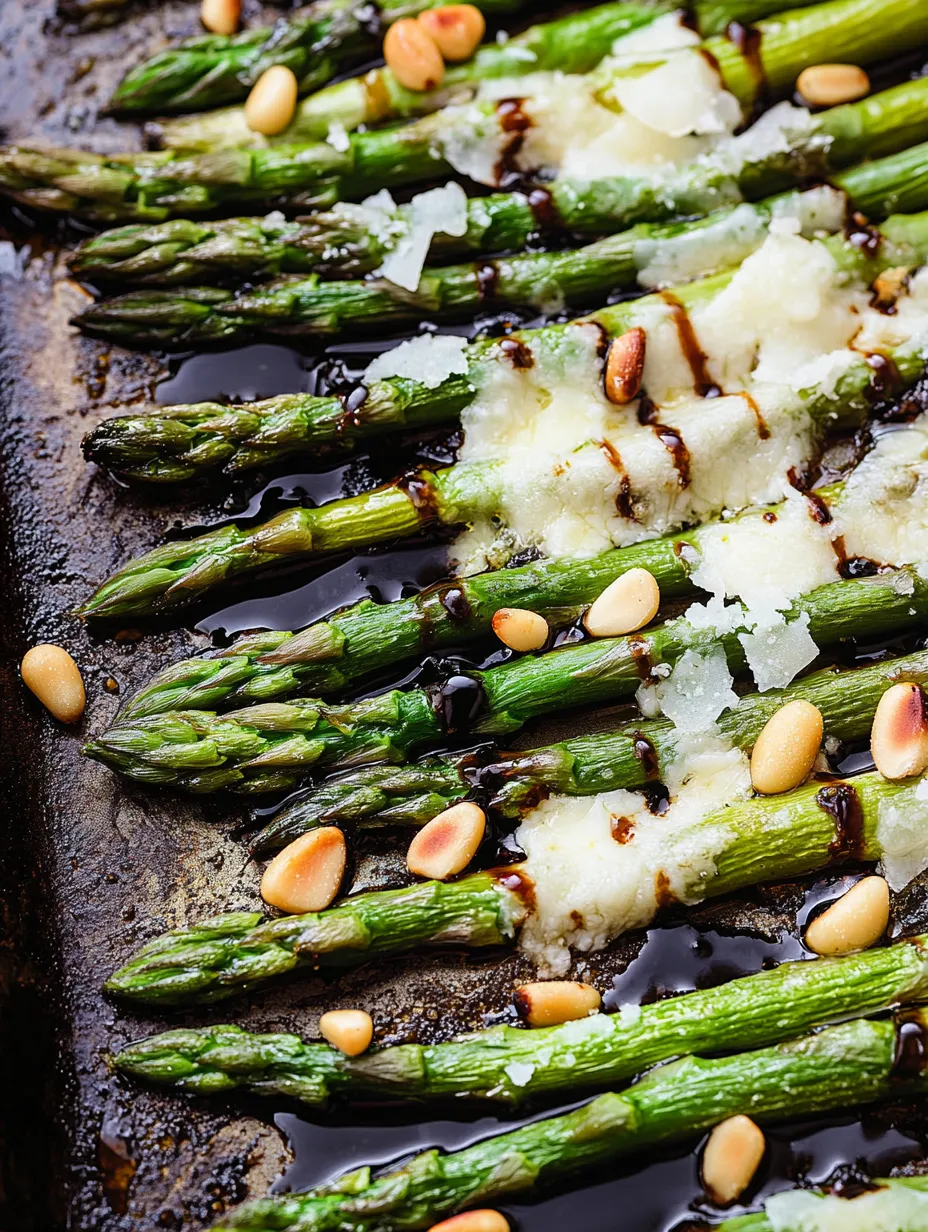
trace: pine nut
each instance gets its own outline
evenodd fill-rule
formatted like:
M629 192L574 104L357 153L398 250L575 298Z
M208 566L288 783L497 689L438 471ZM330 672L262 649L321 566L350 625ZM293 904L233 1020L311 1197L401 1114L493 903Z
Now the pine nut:
M294 117L298 96L298 82L291 69L282 65L276 65L267 69L258 79L246 100L244 112L247 126L253 131L266 136L276 136L288 127Z
M492 628L497 637L507 646L516 651L530 651L540 649L548 639L549 629L547 621L539 614L523 609L504 608L497 611L492 620Z
M660 592L657 581L648 570L636 567L628 571L608 586L586 612L583 623L588 632L595 637L613 637L633 632L648 624L656 615L660 606Z
M261 880L261 896L268 904L290 914L323 911L334 900L345 872L347 854L344 836L339 829L330 826L311 831L301 836L280 852L268 865Z
M587 1017L601 1009L602 997L596 989L586 983L563 981L547 981L522 985L514 994L515 1005L520 1016L532 1027L543 1027L555 1025Z
M461 1213L431 1227L428 1232L510 1232L510 1225L504 1216L498 1211L487 1209L480 1209Z
M861 99L870 92L870 80L866 72L856 65L844 64L818 64L807 68L798 76L797 89L800 96L808 105L829 107Z
M716 1204L722 1206L730 1204L748 1188L762 1160L765 1150L765 1138L760 1128L747 1116L736 1115L720 1123L712 1130L703 1153L702 1168L702 1181L706 1192Z
M410 845L407 854L407 867L413 874L435 880L445 880L465 869L476 853L485 834L486 816L482 808L468 800L449 808L434 818L419 831Z
M202 0L201 9L201 21L204 27L211 32L222 35L232 35L238 30L241 13L241 0Z
M804 782L812 770L821 746L824 725L821 713L815 706L805 700L795 700L785 704L770 718L757 739L751 757L751 777L754 790L766 796L791 790Z
M909 682L893 685L881 697L875 713L871 734L871 752L877 768L884 777L891 780L902 779L919 774L928 769L928 700L918 684Z
M67 651L55 644L41 644L30 649L23 658L20 671L23 681L31 691L59 722L76 723L84 713L86 699L84 684L77 664Z
M423 92L437 88L444 76L445 68L443 57L437 45L424 26L414 19L406 18L393 23L388 30L384 41L383 54L387 65L402 86L412 91Z
M605 390L608 400L616 405L625 405L635 399L640 391L646 355L646 332L640 327L635 327L611 342L607 357L605 375Z
M885 879L879 876L870 876L859 881L826 910L809 924L805 936L805 945L815 953L825 956L843 955L867 949L878 941L885 933L889 922L890 902L889 887Z
M470 4L445 6L425 11L419 15L418 20L435 43L445 60L455 62L467 60L472 56L483 39L486 29L486 21L479 9Z
M360 1010L337 1010L327 1012L320 1017L319 1024L320 1033L331 1045L349 1057L355 1057L366 1051L373 1039L373 1022L369 1014Z
M910 273L908 267L900 266L881 271L872 284L874 293L873 305L885 311L893 307L906 289L910 281Z

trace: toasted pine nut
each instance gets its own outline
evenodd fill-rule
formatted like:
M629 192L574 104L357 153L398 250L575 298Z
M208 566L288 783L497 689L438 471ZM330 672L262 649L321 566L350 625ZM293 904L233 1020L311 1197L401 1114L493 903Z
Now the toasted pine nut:
M720 1123L712 1130L704 1150L702 1164L702 1178L705 1191L717 1205L729 1205L748 1188L762 1160L765 1149L765 1138L760 1128L747 1116L736 1115Z
M902 779L922 773L928 766L928 700L918 684L909 682L893 685L881 697L876 710L871 733L871 753L878 769L885 778L893 780Z
M549 633L549 627L547 622L541 615L525 609L504 608L497 611L492 620L492 628L497 637L508 647L517 651L530 651L539 649L546 643Z
M472 56L483 39L486 29L486 21L479 9L470 4L458 4L427 10L419 15L418 20L438 47L445 60L454 62L467 60Z
M500 1212L489 1209L479 1209L461 1213L431 1227L428 1232L510 1232L510 1226L507 1220Z
M479 806L469 801L464 801L449 808L434 818L416 834L407 852L407 866L410 872L433 880L445 880L465 869L476 853L484 836L487 816Z
M373 1035L373 1022L369 1014L360 1010L335 1010L323 1014L319 1021L319 1030L323 1037L336 1048L349 1057L358 1056L369 1048Z
M754 789L761 794L772 795L791 790L804 782L810 773L818 755L823 735L823 719L819 710L806 700L794 700L783 705L769 720L758 737L751 755L751 776Z
M244 111L246 123L249 129L266 136L278 135L286 129L293 119L298 99L298 85L296 77L288 66L274 65L261 74L246 100Z
M648 570L636 567L623 574L608 586L586 612L583 622L588 632L595 637L607 637L618 636L636 631L649 623L657 613L660 605L660 592L657 581Z
M884 310L893 307L908 285L910 278L908 267L900 266L881 271L872 284L874 293L874 305Z
M85 706L85 690L79 668L70 654L60 646L53 644L41 644L30 649L23 658L20 671L24 683L57 720L64 723L73 723L81 719Z
M414 19L405 17L389 27L384 41L383 54L387 65L402 86L412 91L423 92L437 88L444 76L445 68L443 57L437 45L424 26Z
M201 9L201 21L204 27L211 32L222 35L233 35L238 29L241 13L241 0L202 0Z
M523 985L515 991L514 1000L518 1013L529 1025L535 1027L544 1027L584 1018L600 1010L602 1001L600 993L593 987L585 983L564 981L547 981Z
M643 328L636 326L614 340L610 345L607 357L604 382L606 395L609 401L616 405L625 405L637 397L640 390L646 355L646 334Z
M808 105L829 107L863 98L870 90L870 80L866 72L856 65L827 63L811 66L802 71L797 81L797 92Z
M885 933L888 925L890 906L889 886L881 876L869 876L858 882L827 909L810 923L805 933L805 945L819 955L843 955L867 949L878 941Z
M347 854L344 836L339 829L330 826L310 831L292 842L271 861L263 875L260 888L262 897L268 904L290 914L321 911L328 907L335 897L345 872Z

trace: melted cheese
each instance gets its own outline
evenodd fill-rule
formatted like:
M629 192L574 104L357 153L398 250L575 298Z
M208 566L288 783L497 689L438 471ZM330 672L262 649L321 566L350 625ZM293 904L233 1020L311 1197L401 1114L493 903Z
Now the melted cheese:
M875 837L882 854L880 870L894 891L900 891L928 867L928 778L923 778L915 785L879 802Z
M916 1190L902 1184L862 1194L852 1199L842 1198L832 1195L821 1195L805 1190L793 1190L774 1195L766 1200L765 1211L772 1232L928 1232L928 1192Z
M544 344L514 363L511 351L498 344L471 370L479 393L461 417L465 435L459 461L495 463L494 490L483 503L486 513L459 542L455 553L464 571L502 565L514 549L531 546L548 555L584 556L653 537L733 511L779 501L792 490L788 474L812 457L819 428L807 409L807 400L836 397L840 376L860 360L855 338L875 313L864 290L845 281L826 247L801 237L797 218L772 222L769 236L714 297L693 307L689 321L708 374L728 392L708 399L693 392L699 374L685 348L677 308L669 298L653 297L636 305L636 319L648 336L642 386L657 409L648 423L639 422L636 405L616 408L603 394L599 327L582 325L546 335ZM766 527L753 522L706 533L703 579L711 591L741 598L760 613L783 609L795 595L835 578L835 562L824 533L794 505ZM902 563L924 558L925 482L923 459L903 464L883 458L894 447L881 444L866 479L886 517L867 520L865 501L855 515L849 495L845 518L854 553ZM928 353L922 301L912 294L913 306L899 305L911 345ZM795 629L790 660L812 650ZM900 520L889 507L903 498L917 511ZM759 663L763 647L751 644Z
M553 797L527 816L517 832L517 841L528 856L523 868L534 883L535 910L523 927L519 943L546 975L563 975L569 968L571 947L584 952L600 949L622 932L648 924L668 894L686 904L699 901L732 834L724 823L705 820L714 811L750 794L750 773L746 757L741 753L717 748L691 763L676 796L664 816L651 815L641 794L619 790L592 798Z
M882 433L871 451L846 481L835 510L835 529L843 538L847 554L898 566L928 560L928 415L923 415L914 423L903 429Z

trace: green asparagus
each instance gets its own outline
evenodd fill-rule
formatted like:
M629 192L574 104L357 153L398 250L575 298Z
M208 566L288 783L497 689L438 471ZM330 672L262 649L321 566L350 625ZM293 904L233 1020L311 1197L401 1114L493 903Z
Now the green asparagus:
M83 331L133 345L187 345L221 340L226 342L263 335L316 336L383 327L384 322L419 322L425 315L432 319L457 318L476 309L517 305L545 311L553 304L576 307L619 290L635 289L657 251L668 266L679 260L685 277L704 277L739 263L763 242L770 219L784 213L810 220L809 230L817 234L833 196L832 189L817 189L782 195L757 204L727 207L695 222L642 225L575 251L518 254L513 257L423 271L414 292L390 280L387 269L381 277L362 281L324 281L316 274L303 278L284 277L265 285L232 292L204 286L167 291L136 291L92 305L72 319ZM915 211L928 207L928 148L927 144L844 174L841 186L848 194L848 209L885 217L885 210L867 210L853 192L859 180L881 203L895 202L902 192ZM129 431L138 450L141 433L134 424ZM884 226L884 234L892 236L893 219ZM88 438L89 457L93 457L94 434ZM843 216L836 210L833 225Z
M537 1122L446 1154L430 1149L375 1177L369 1168L360 1168L319 1189L253 1201L222 1217L214 1228L253 1232L381 1232L430 1228L438 1219L465 1209L529 1198L553 1185L561 1185L653 1145L691 1140L730 1116L744 1113L762 1124L922 1092L927 1082L920 1072L897 1071L897 1043L904 1028L916 1033L925 1030L920 1015L904 1020L850 1023L771 1048L718 1060L687 1057L654 1070L640 1083L620 1093L608 1093L570 1113ZM906 1209L924 1219L925 1200ZM918 1232L924 1223L899 1225L899 1232Z
M726 205L703 219L668 223L640 223L629 230L576 253L522 253L508 259L488 260L481 280L472 266L426 271L417 295L430 297L431 310L500 301L533 303L545 309L561 294L569 300L618 288L635 288L654 243L688 256L691 272L711 273L718 258L715 241L731 237L725 251L732 263L748 252L753 228L745 225L751 217L766 222L772 210L802 213L812 208L824 190L811 190L772 197L755 205ZM130 283L136 286L168 286L238 280L251 282L284 274L327 272L328 262L318 245L314 221L288 221L278 214L258 218L239 218L203 223L180 219L148 227L133 225L104 232L84 240L69 260L73 275L100 284ZM859 165L831 177L831 185L848 197L848 208L878 222L890 213L915 213L925 208L928 191L928 143L922 143L900 153ZM400 297L395 290L383 309L390 315L400 315L417 297ZM570 266L573 261L583 262L579 276Z
M414 15L448 0L380 0L371 7L354 0L318 0L280 19L273 27L254 27L232 36L210 34L192 38L162 52L128 72L111 99L111 111L128 113L195 110L243 99L262 73L272 65L284 64L295 73L302 94L318 89L340 72L378 54L377 23ZM523 0L476 0L478 8L489 14L512 12L523 6Z
M679 752L675 729L666 719L627 721L615 731L581 736L549 746L508 754L496 752L427 758L408 766L369 766L323 783L284 807L251 843L258 855L283 846L308 830L326 824L419 826L475 791L497 814L515 819L549 794L590 795L622 788L635 789L665 776ZM849 742L868 737L877 704L887 686L900 681L928 684L928 652L922 652L847 672L831 667L804 678L783 689L744 695L735 709L725 712L718 720L719 731L735 747L750 751L768 720L783 705L798 698L814 704L823 715L826 738Z
M315 1106L338 1101L425 1101L467 1097L513 1106L568 1092L572 1098L590 1087L623 1084L643 1070L686 1053L717 1053L768 1046L836 1021L870 1015L894 1006L928 1001L928 959L923 951L926 938L919 938L845 958L783 964L775 970L736 979L721 986L644 1006L632 1023L617 1015L529 1031L503 1025L435 1045L404 1044L352 1059L323 1043L307 1043L294 1034L255 1035L233 1025L174 1030L130 1045L114 1058L117 1069L152 1082L206 1095L241 1089L263 1095L285 1095Z
M348 79L310 96L299 105L291 125L271 141L272 145L325 140L333 126L350 132L365 124L427 114L462 96L466 98L483 79L517 77L541 71L589 72L607 55L616 39L651 22L660 14L674 11L672 0L616 0L536 26L502 43L493 42L481 47L469 61L448 67L440 89L430 93L406 90L388 68L376 68L359 77ZM243 145L261 146L268 142L248 129L242 107L230 107L210 113L156 121L146 126L147 137L159 147L203 151Z
M82 609L82 615L97 618L164 612L190 603L209 589L236 576L288 560L410 537L435 524L450 527L496 517L505 523L507 472L504 462L490 459L465 462L435 472L422 470L382 488L315 508L291 508L250 531L228 525L191 540L171 542L131 562L97 589ZM869 418L874 372L864 357L850 354L840 378L802 391L801 410L796 409L794 395L780 407L766 408L782 417L781 430L800 416L818 435L824 427L859 426ZM452 375L434 389L402 378L373 383L369 392L370 414L398 403L408 406L420 395L437 403L448 401L460 409L476 397L481 360L488 361L487 375L495 364L511 364L507 348L520 347L519 340L473 346L467 375ZM679 310L660 297L648 297L607 308L586 319L614 337L641 323L653 324L655 311L672 315ZM515 337L531 345L526 362L533 366L540 355L550 354L566 374L576 366L575 342L582 337L573 323ZM917 381L924 369L923 346L917 339L887 350L901 389ZM731 282L731 273L679 288L674 304L688 308L709 303ZM859 246L825 241L850 271L872 263ZM734 404L752 433L765 431L739 398L735 404L710 399L705 414L727 413ZM160 455L153 461L163 479L189 477L192 467ZM291 426L272 423L275 458L286 454L285 433L296 449ZM719 507L703 506L683 518L692 521L716 517L731 500L719 489ZM349 412L337 401L337 420L328 422L330 434L353 415L364 414L367 403ZM737 433L732 430L731 441L714 443L714 463L725 472L724 445L738 449ZM924 243L928 215L911 218L910 240ZM227 457L231 442L213 437L200 452ZM627 475L636 440L623 438L626 459L614 468ZM675 428L691 459L698 454L695 436L687 443ZM644 538L649 524L636 513L637 538ZM578 382L592 378L592 372L577 371ZM185 427L186 447L197 443ZM674 478L674 492L689 485ZM173 426L169 418L163 425L166 435ZM150 443L145 446L150 469ZM660 493L646 493L656 501Z
M404 761L412 749L443 737L448 730L495 736L512 733L537 715L633 696L641 683L642 664L674 664L688 650L721 644L733 671L743 672L746 660L738 629L724 634L697 628L681 617L637 634L568 645L546 655L521 658L487 670L453 678L449 685L390 691L372 699L338 706L307 698L257 705L220 715L204 710L170 712L119 722L85 745L84 752L130 777L152 784L170 784L199 793L231 788L252 793L291 788L312 768ZM821 649L850 636L878 637L921 627L928 612L928 579L911 569L825 585L794 601L790 619L809 619L808 632ZM448 701L449 688L468 709L464 715Z
M616 40L674 8L664 0L640 3L627 2L605 4L530 28L505 42L484 44L467 63L449 67L438 91L418 92L405 89L388 67L376 68L363 75L334 84L302 101L292 121L283 134L270 139L274 144L325 140L332 130L354 131L362 125L429 114L449 102L471 97L481 82L554 70L574 74L590 72L611 50ZM266 144L248 128L242 107L229 107L207 114L157 120L145 127L149 138L160 147L193 150L212 150L232 146ZM780 10L808 7L818 0L803 0L798 4L782 0L739 0L738 5L694 4L696 26L703 35L723 34L730 21L720 24L721 9L738 11L737 22L753 22Z
M409 888L362 893L345 899L325 912L269 920L256 913L224 914L166 934L149 943L107 981L107 990L123 999L144 1004L185 1005L226 999L294 971L349 965L422 947L449 945L476 949L510 944L533 914L532 860L504 869L470 874L455 882L422 882ZM892 783L874 772L823 786L814 782L785 795L737 801L692 823L688 837L696 833L719 835L713 864L694 877L686 892L689 905L764 882L805 875L841 860L875 862L882 857L880 812L888 808L913 812L916 823L924 810L918 795L920 782ZM644 903L635 911L633 927L646 927L652 916Z
M714 1226L719 1232L826 1232L830 1227L856 1225L861 1228L879 1228L883 1232L928 1232L928 1176L901 1176L873 1180L864 1192L848 1196L805 1189L785 1190L766 1199L763 1212L734 1217Z
M452 170L445 152L463 139L511 147L507 106L486 101L448 109L405 126L349 136L343 151L327 143L185 155L167 151L114 158L69 150L44 150L21 146L0 147L0 191L23 204L100 221L156 221L206 212L247 202L281 200L295 208L316 208L364 196L372 188L387 189L433 179ZM924 117L914 117L928 88L923 81L920 92L909 82L903 111L909 115L884 144L863 138L859 128L846 131L852 113L827 113L803 124L806 140L801 144L812 157L799 159L780 151L751 162L750 142L743 148L744 162L733 168L731 149L723 148L720 160L702 159L657 182L650 173L607 182L606 195L625 197L624 223L705 212L745 193L756 199L832 167L901 149L927 136ZM908 49L922 34L922 21L907 0L835 0L770 22L761 46L767 85L772 92L788 92L801 68L823 59L847 59L864 63ZM749 112L760 87L750 56L723 38L705 42L726 86ZM578 188L563 183L553 195L563 223L603 194L594 181ZM620 225L614 199L608 210L613 226ZM889 102L902 104L901 94Z

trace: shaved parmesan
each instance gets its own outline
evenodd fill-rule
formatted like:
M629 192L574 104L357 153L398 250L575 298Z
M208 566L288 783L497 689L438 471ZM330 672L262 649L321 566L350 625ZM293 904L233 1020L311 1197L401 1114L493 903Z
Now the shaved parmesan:
M881 852L880 869L892 889L898 892L928 867L928 780L922 778L916 787L908 786L879 802L875 837Z
M676 663L669 678L655 687L661 709L679 731L686 733L702 732L711 727L724 711L737 705L738 699L732 688L733 682L724 650L721 646L715 645L703 651L687 650Z
M424 335L407 341L377 357L369 366L364 375L365 383L395 377L414 379L430 389L436 388L453 375L465 375L469 370L466 339L450 335Z
M409 229L398 241L377 273L406 290L415 291L418 287L434 236L438 233L461 237L467 232L468 218L468 198L459 184L451 182L444 186L417 195L411 200Z
M721 88L718 73L700 52L693 50L670 55L665 62L647 72L633 71L615 76L605 95L619 104L625 113L651 129L675 138L691 135L732 133L741 121L741 107L734 95Z
M760 692L775 688L784 688L806 667L813 662L820 651L809 632L809 615L803 612L798 618L790 622L784 620L771 624L758 624L753 633L739 634L739 640L744 650L747 662Z

